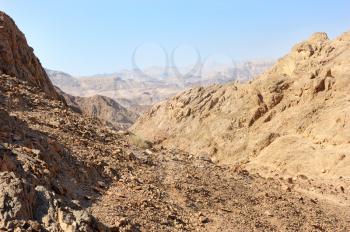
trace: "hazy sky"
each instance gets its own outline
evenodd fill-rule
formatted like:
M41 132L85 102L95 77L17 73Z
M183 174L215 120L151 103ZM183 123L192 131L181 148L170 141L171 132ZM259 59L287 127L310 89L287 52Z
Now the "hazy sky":
M113 72L125 68L132 68L132 55L137 47L135 59L139 66L164 65L166 61L163 48L170 57L173 50L178 47L173 56L177 65L184 65L194 63L197 58L195 48L199 51L202 58L212 55L231 58L237 60L243 60L255 58L277 58L287 53L295 43L307 38L315 31L326 31L332 38L350 29L350 0L308 0L264 0L244 0L239 1L229 0L191 0L126 0L122 1L102 0L98 1L80 0L63 0L55 1L33 0L0 0L0 9L13 17L20 29L26 34L28 41L45 67L68 72L77 75L84 75Z

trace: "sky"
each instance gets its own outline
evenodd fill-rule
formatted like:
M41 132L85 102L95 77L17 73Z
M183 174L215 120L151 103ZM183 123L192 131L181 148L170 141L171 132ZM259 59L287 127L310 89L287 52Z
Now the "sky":
M25 34L29 43L34 49L35 53L46 68L63 71L79 76L114 72L135 67L144 68L151 66L162 66L172 64L180 66L191 65L199 61L203 61L210 57L222 57L227 60L275 59L287 54L293 45L308 38L312 33L320 31L327 32L329 36L333 38L350 29L350 0L344 0L264 0L244 0L239 1L231 0L130 0L126 1L116 0L64 0L54 1L32 0L0 0L0 9L10 15Z

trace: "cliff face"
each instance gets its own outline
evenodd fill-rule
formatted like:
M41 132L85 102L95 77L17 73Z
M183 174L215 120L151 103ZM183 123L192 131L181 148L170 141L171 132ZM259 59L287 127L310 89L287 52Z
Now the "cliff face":
M18 78L24 80L33 85L41 88L47 95L52 97L56 99L60 98L56 92L44 69L42 67L39 60L34 54L33 50L27 43L26 39L24 35L18 28L13 20L3 12L0 11L0 74L7 74Z
M216 85L205 88L195 88L181 94L164 103L157 105L140 119L133 127L133 131L143 137L160 143L169 147L177 147L195 154L207 153L213 160L245 167L267 175L306 175L322 179L343 176L350 176L349 168L350 162L350 126L349 122L350 108L349 100L350 70L350 34L349 32L331 41L325 33L316 33L308 40L296 45L288 55L279 60L273 68L249 84L243 84L233 83L225 85Z

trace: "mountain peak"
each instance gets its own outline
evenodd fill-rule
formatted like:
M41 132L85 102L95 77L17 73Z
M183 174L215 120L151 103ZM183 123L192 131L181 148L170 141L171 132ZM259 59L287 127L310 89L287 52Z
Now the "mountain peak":
M350 41L350 31L346 31L348 32L345 32L336 39L339 41Z
M312 35L308 40L310 42L321 42L328 41L329 39L328 35L326 34L328 33L322 32L317 32L313 34Z

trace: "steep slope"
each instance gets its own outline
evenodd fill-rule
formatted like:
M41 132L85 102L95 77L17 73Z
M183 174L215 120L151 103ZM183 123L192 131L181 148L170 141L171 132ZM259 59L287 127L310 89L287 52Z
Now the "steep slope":
M103 171L103 167L88 159L87 155L91 152L96 154L98 147L102 147L103 141L96 137L107 129L97 122L87 118L83 119L80 114L70 112L63 102L51 99L38 88L20 80L6 75L1 75L0 84L0 184L0 231L108 231L108 228L99 223L84 209L90 203L83 198L94 193L93 187L98 185L98 181L108 181L112 176ZM94 147L92 151L85 147L90 143L86 141L93 139Z
M96 95L91 97L78 97L72 96L63 92L59 90L58 92L64 97L68 105L72 107L77 111L82 113L87 116L99 119L101 121L107 125L116 128L121 128L125 129L128 128L135 122L139 115L125 108L115 101L107 97L103 96Z
M279 60L274 67L259 78L248 84L231 83L226 85L214 85L207 88L195 88L182 93L168 101L155 106L134 125L133 131L144 138L160 143L169 147L177 147L195 154L205 153L217 161L242 166L267 175L283 175L290 176L305 175L310 178L337 180L341 178L350 180L350 125L349 121L350 109L349 85L350 81L350 32L330 41L325 33L316 33L310 39L295 46L290 54Z
M0 11L0 74L6 74L15 76L23 80L27 81L31 84L39 87L46 92L48 96L58 99L61 97L55 92L54 88L45 71L42 67L39 60L34 54L32 48L28 46L25 36L23 34L17 27L13 20L3 12Z

